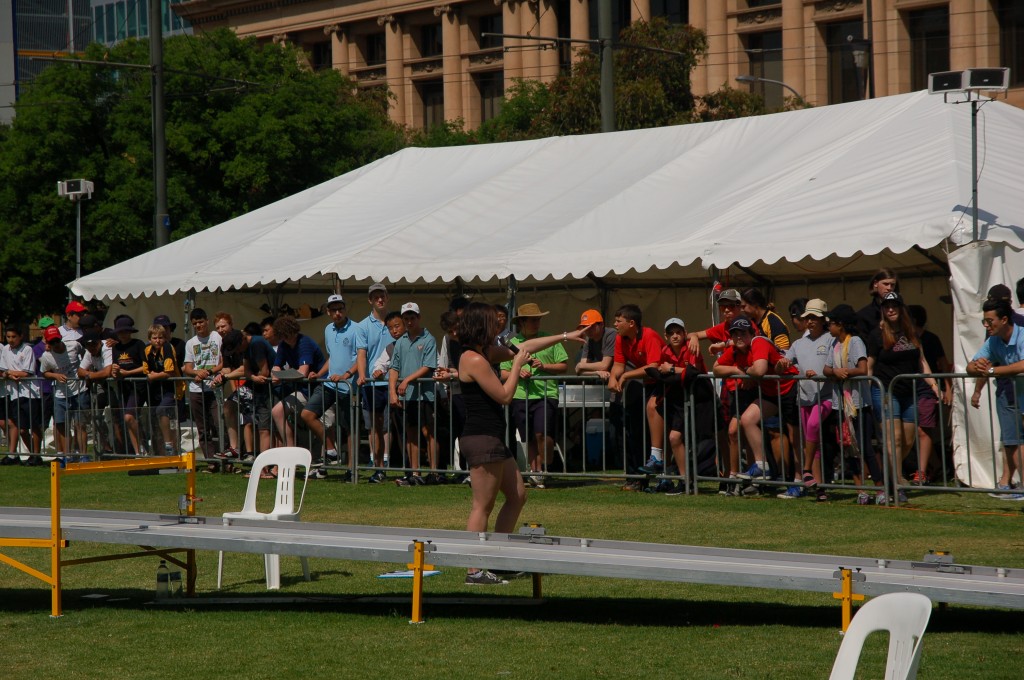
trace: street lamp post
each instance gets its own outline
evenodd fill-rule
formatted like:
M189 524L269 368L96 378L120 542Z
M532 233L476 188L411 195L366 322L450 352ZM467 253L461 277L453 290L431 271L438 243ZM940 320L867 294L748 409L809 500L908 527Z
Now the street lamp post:
M58 182L58 195L70 199L76 206L76 266L75 281L79 280L81 276L81 200L91 199L94 188L94 182L82 179L73 179ZM69 300L71 294L69 289Z
M752 84L758 82L775 84L785 88L792 92L794 96L804 102L802 95L793 88L784 82L779 80L770 79L751 75L740 75L735 77L735 81L748 84Z

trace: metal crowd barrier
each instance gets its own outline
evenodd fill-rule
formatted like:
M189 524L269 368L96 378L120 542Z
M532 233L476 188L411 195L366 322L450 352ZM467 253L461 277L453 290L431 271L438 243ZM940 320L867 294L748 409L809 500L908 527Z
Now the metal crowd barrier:
M19 381L3 380L0 419L5 451L35 462L41 457L177 455L190 449L204 463L226 462L215 455L231 448L253 456L265 429L272 445L292 443L312 449L315 461L324 459L324 446L299 417L309 393L326 381L285 381L275 385L236 381L197 393L189 391L190 377L160 381L132 378L89 384L88 399L80 404L53 389L52 380L31 378ZM667 469L655 476L639 470L657 433L651 431L647 401L665 399L664 388L630 380L622 394L611 394L598 378L570 376L538 376L523 380L528 396L523 409L539 407L532 390L546 394L538 426L530 417L520 437L508 409L509 441L527 475L532 471L524 458L539 430L549 434L553 443L535 476L615 478L683 483L688 494L701 491L696 482L716 483L727 492L740 481L731 475L750 467L749 446L740 432L729 432L729 421L736 416L735 402L723 397L723 381L707 374L699 376L683 396L682 442L686 450L685 469L674 469L668 419L659 431ZM882 412L872 407L870 396L855 417L843 403L835 404L821 434L823 489L882 490L898 504L900 492L913 493L925 485L912 474L923 466L929 490L997 492L996 487L971 488L972 479L958 480L951 457L950 407L937 399L934 422L922 422L922 409L916 409L900 456L893 455L894 429L893 392L909 381L914 395L927 378L951 381L954 397L966 411L976 378L964 374L908 375L896 377L886 390L875 377L852 378L845 383L878 394ZM417 382L434 400L433 413L417 410L413 418L400 418L386 400L365 399L367 389L387 390L387 381L373 381L365 391L349 380L349 397L321 419L326 432L332 434L342 462L323 461L329 469L346 472L355 480L377 470L439 474L466 472L457 447L461 407L452 382L424 378ZM780 428L778 419L761 417L760 428L772 478L758 480L759 492L780 491L795 484L803 468L804 432L800 426ZM376 465L370 449L377 446L371 431L376 422L390 439L386 464ZM991 477L997 479L1000 433L989 423ZM62 448L52 422L59 407L67 415L66 442ZM438 462L431 466L425 435L411 436L408 427L432 433ZM866 479L872 452L880 456L883 480ZM998 404L993 380L983 379L982 400L991 406ZM781 378L768 376L757 381L756 401L782 403L764 393L764 384ZM409 460L405 440L420 438L420 461ZM263 428L255 421L260 402L274 414ZM828 378L793 377L795 390L805 381L833 383ZM853 438L837 436L849 414ZM974 456L967 419L968 462ZM855 470L865 472L861 485L852 483ZM239 465L243 458L225 460Z

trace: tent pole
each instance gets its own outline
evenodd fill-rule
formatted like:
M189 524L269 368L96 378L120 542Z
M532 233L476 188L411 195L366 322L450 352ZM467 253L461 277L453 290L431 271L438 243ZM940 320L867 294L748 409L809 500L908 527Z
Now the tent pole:
M510 274L508 278L507 291L508 323L513 319L516 313L515 309L517 289L517 282L514 275ZM507 331L511 326L506 326Z

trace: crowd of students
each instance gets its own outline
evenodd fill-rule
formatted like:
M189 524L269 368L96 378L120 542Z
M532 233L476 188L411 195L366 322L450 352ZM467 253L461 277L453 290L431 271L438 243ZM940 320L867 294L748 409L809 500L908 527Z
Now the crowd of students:
M323 343L303 334L294 317L268 318L235 330L231 315L218 311L211 322L202 308L189 313L194 335L186 342L172 336L175 326L165 314L156 317L140 339L133 319L121 314L107 330L78 302L68 303L63 324L40 318L43 341L32 347L23 328L8 326L0 360L5 386L0 418L11 451L41 452L42 431L52 416L57 454L68 457L88 457L87 425L95 428L94 453L177 453L176 421L191 419L197 431L196 448L212 470L233 469L238 460L277 444L296 445L296 428L303 427L323 444L324 455L316 449L313 478L327 477L326 463L358 449L357 432L364 430L370 445L373 484L386 481L387 456L408 471L394 481L404 487L443 482L436 431L438 396L449 411L453 439L459 439L467 416L459 373L461 317L469 302L459 297L442 317L440 343L424 325L415 301L390 312L387 287L374 282L366 293L371 313L358 322L350 318L343 295L328 296ZM688 443L714 442L724 495L774 493L786 500L808 495L823 501L838 462L860 488L857 503L884 502L904 490L883 486L887 461L891 480L900 481L909 452L918 452L906 471L909 483L928 484L936 444L952 398L952 381L931 378L952 368L937 337L926 329L925 308L904 303L894 271L880 270L868 283L872 301L861 309L817 299L792 301L788 324L758 289L724 290L716 301L720 323L689 333L679 317L668 318L660 332L644 325L641 309L629 303L617 309L610 328L599 310L585 310L572 337L584 343L573 364L576 374L600 378L612 395L609 420L621 440L629 488L685 493ZM558 391L553 377L569 373L570 357L563 342L546 342L520 366L511 353L494 369L502 385L517 376L510 404L511 422L527 449L527 485L544 488L554 452ZM497 341L530 346L546 336L540 329L546 312L529 302L515 310L511 335L508 309L496 305ZM1011 498L1022 438L1011 436L1014 384L1005 378L998 389L1007 456L999 486ZM111 438L96 415L108 405L115 414ZM709 380L701 342L713 359ZM883 442L894 460L884 461L878 446ZM352 413L361 414L362 424L350 422ZM146 405L149 421L139 425Z

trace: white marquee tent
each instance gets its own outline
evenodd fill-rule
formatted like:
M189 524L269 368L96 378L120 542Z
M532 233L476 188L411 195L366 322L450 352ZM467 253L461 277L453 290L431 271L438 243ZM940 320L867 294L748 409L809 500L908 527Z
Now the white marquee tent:
M583 280L613 288L626 283L664 289L688 280L707 285L709 267L738 270L750 280L804 282L805 296L864 302L863 274L884 265L931 280L915 291L932 302L948 293L947 251L971 240L971 107L918 93L757 117L675 127L499 144L431 149L406 149L293 196L75 281L71 290L81 297L126 300L197 292L221 300L223 291L245 291L297 281L353 289L372 279L426 287L454 280L494 284L513 275L521 288ZM1024 155L1024 111L995 101L984 103L979 112L979 240L1000 245L997 261L962 256L953 268L954 319L964 320L976 313L978 280L995 270L1021 269L1005 262L1024 249L1024 190L1020 165ZM958 341L955 361L960 368L981 340L979 324L953 327ZM958 279L970 281L971 297L958 290ZM858 283L854 299L845 288L849 276Z

